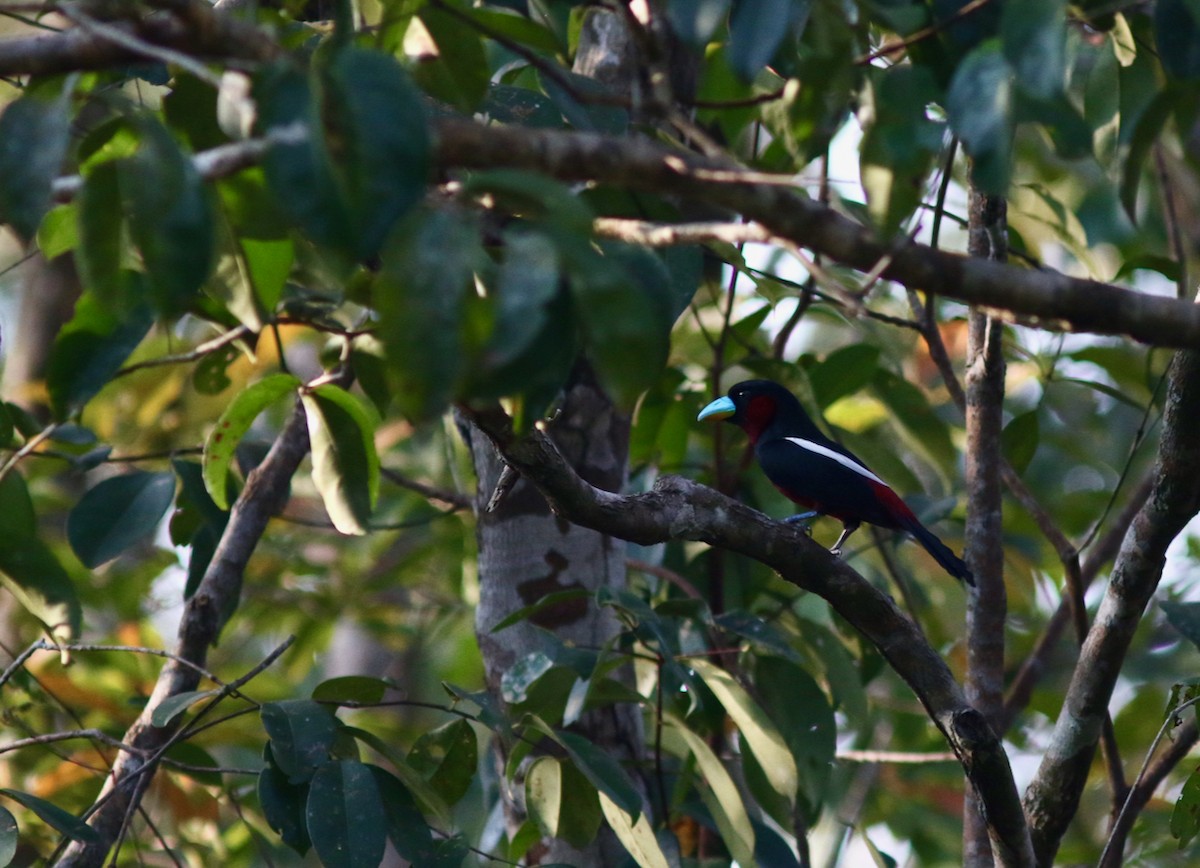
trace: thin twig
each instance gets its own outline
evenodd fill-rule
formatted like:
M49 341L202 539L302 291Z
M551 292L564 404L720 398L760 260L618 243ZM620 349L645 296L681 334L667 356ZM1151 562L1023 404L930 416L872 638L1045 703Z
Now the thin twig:
M855 65L866 65L882 57L905 49L935 35L953 23L973 13L992 0L971 0L945 19L928 26L903 39L886 43L874 51L855 60Z
M45 440L49 439L58 428L60 423L52 423L37 433L9 457L0 468L0 482L4 479L13 468L22 460L37 449Z
M413 491L429 499L437 500L454 506L459 509L470 509L473 504L473 498L459 492L426 484L410 478L395 470L384 467L380 469L381 475L397 486Z
M149 359L126 366L117 371L113 378L120 378L141 370L169 365L188 363L201 359L239 340L249 337L253 332L248 326L240 325L198 345L190 351Z
M101 742L107 745L138 755L144 755L144 752L109 735L101 730L94 729L75 730L43 734L17 740L0 745L0 754L33 746L52 744L64 741L79 739L87 739Z
M1176 725L1176 719L1180 713L1188 708L1200 703L1200 697L1196 697L1179 705L1169 713L1154 738L1132 787L1128 790L1120 811L1117 816L1098 863L1103 866L1109 864L1109 853L1115 839L1117 830L1124 827L1125 817L1131 809L1135 795L1147 774L1154 754L1169 728Z

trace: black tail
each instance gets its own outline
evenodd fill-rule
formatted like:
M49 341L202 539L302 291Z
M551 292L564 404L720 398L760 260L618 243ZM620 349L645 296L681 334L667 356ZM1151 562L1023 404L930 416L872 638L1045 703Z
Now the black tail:
M918 522L914 520L904 527L930 554L949 574L971 586L975 584L973 575L963 560L959 557L935 535Z

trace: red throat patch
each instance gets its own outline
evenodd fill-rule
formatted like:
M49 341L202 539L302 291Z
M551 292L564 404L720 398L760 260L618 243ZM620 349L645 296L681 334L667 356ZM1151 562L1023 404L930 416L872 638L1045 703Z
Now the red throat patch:
M762 433L773 421L776 411L776 403L774 399L766 395L756 395L750 400L743 413L744 421L742 426L752 443L756 443Z

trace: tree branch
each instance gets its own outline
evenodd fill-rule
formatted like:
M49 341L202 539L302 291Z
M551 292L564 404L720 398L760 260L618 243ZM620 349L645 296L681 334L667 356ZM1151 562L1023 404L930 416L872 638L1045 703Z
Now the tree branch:
M622 496L593 487L574 472L544 435L536 431L526 437L516 437L506 414L496 406L483 410L463 410L495 444L505 459L541 492L557 515L574 523L647 546L671 540L698 540L753 558L778 571L782 578L827 600L844 618L872 642L897 673L908 683L959 759L984 804L1002 865L1032 865L1032 855L1023 815L1008 762L1000 742L981 714L969 705L945 663L890 598L874 588L846 564L834 558L799 529L782 524L710 488L676 476L661 476L650 493Z
M120 754L94 808L89 824L99 835L97 842L72 841L58 865L73 868L99 868L120 834L126 818L137 808L157 765L157 752L169 743L176 727L156 727L151 723L154 710L164 699L196 688L211 645L238 604L244 570L269 521L282 507L290 480L308 450L307 422L299 402L264 461L250 474L199 587L188 602L181 619L174 655L163 667L146 707L121 740L128 748Z
M1167 547L1200 508L1200 428L1194 422L1200 415L1200 354L1179 352L1172 361L1163 426L1150 497L1140 509L1125 536L1106 593L1079 656L1050 745L1024 799L1039 864L1051 864L1070 819L1074 817L1107 714L1107 707L1122 663L1146 607L1162 575Z
M1003 709L1005 633L1007 609L1004 563L1001 484L1003 460L1001 444L1006 365L1003 353L1003 325L998 319L973 309L969 316L969 341L966 370L965 413L967 440L965 471L968 505L965 538L966 557L975 576L976 588L968 599L966 626L967 663L966 696L998 731ZM968 253L986 260L1003 261L1007 258L1006 201L1001 197L989 196L970 190ZM963 866L990 866L993 862L988 831L977 792L967 792L964 805Z
M0 42L0 76L51 75L80 70L105 69L120 65L145 62L145 48L136 51L113 40L114 33L119 33L135 44L164 48L189 55L255 63L268 61L281 53L279 46L263 29L228 15L218 13L201 0L189 0L176 6L177 15L163 13L146 15L134 22L108 22L104 35L79 27L53 34L9 39Z
M1047 269L1033 270L945 252L912 242L899 247L877 238L870 230L795 191L781 186L744 181L745 172L732 162L673 151L646 139L618 139L595 134L484 125L470 120L440 118L433 122L437 162L444 168L521 168L572 181L585 180L695 198L723 207L760 223L774 236L788 239L840 263L867 272L890 255L884 278L971 304L1003 318L1042 328L1126 335L1151 345L1200 349L1200 307L1170 298L1151 296L1097 281L1074 278Z

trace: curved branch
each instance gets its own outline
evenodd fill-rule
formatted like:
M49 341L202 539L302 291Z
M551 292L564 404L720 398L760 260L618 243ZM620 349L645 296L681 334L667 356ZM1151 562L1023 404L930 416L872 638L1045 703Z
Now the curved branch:
M912 690L953 749L984 804L999 865L1032 865L1032 853L1020 802L1003 746L982 715L968 704L947 665L892 600L796 528L784 525L710 488L679 477L661 476L650 493L623 496L595 488L576 474L545 436L536 431L528 437L516 437L506 414L496 406L483 410L464 410L513 466L543 494L556 514L576 524L646 546L671 540L697 540L754 558L777 571L786 580L827 600L839 614L871 641Z
M153 712L164 699L196 688L200 677L196 667L204 668L208 650L238 603L244 570L269 521L282 507L291 479L308 449L307 422L299 402L264 461L250 474L199 587L188 602L181 619L174 656L164 666L144 710L122 739L128 749L120 754L88 820L90 826L99 834L96 842L73 841L57 865L75 868L100 866L121 833L126 817L137 808L158 763L160 752L170 744L176 727L155 727L152 722Z
M1070 277L1051 270L1032 270L942 251L902 239L899 246L879 240L870 230L788 187L745 180L749 175L733 162L674 151L646 139L620 139L596 134L485 125L464 119L440 118L432 123L437 138L436 157L442 168L519 168L545 173L563 180L596 182L691 197L728 209L760 223L773 235L790 240L842 264L867 273L887 257L891 259L882 276L911 288L924 290L981 307L986 312L1036 327L1129 336L1150 345L1200 349L1200 306L1174 299L1147 295L1107 283Z
M1150 497L1139 510L1122 543L1107 590L1081 650L1051 742L1025 797L1038 864L1050 864L1069 822L1074 816L1086 781L1116 680L1138 625L1162 575L1166 549L1200 508L1200 428L1194 422L1200 415L1200 353L1178 353L1172 361L1163 427Z

